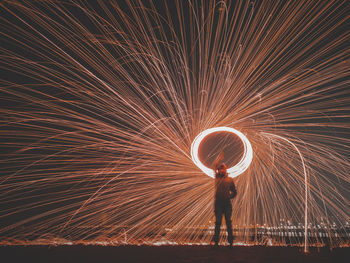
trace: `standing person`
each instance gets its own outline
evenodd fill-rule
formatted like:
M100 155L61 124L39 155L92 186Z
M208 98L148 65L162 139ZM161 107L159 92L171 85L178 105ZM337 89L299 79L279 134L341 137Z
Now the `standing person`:
M215 196L214 209L216 220L215 225L215 229L214 238L215 246L218 246L220 234L220 229L223 215L225 216L225 220L227 229L228 237L228 241L231 249L233 243L232 222L231 223L232 206L231 201L237 194L234 182L232 178L228 177L227 167L224 163L220 164L224 156L223 151L219 156L214 164L215 172Z

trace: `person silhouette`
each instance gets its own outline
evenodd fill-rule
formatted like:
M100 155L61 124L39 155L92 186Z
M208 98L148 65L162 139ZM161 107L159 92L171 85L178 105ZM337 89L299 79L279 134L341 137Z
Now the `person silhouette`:
M224 156L223 151L218 157L214 164L215 174L215 194L214 209L216 222L215 223L215 228L214 237L215 247L217 247L219 243L221 222L222 222L222 217L225 216L226 228L227 226L228 241L231 249L233 243L232 222L231 223L232 208L231 199L235 198L237 194L236 188L233 179L228 176L226 163L219 163L223 160Z

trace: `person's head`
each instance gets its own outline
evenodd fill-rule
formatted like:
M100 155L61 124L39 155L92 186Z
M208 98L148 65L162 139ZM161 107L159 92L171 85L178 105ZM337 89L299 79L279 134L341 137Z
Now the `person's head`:
M217 174L216 172L217 177L225 177L227 174L227 167L225 163L222 163L217 169Z

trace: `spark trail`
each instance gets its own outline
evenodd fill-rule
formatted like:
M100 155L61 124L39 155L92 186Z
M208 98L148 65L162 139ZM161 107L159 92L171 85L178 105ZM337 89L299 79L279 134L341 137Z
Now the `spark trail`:
M0 233L1 241L11 243L42 239L49 243L59 238L75 242L106 241L133 243L156 243L164 240L176 243L209 243L213 234L208 230L213 223L213 180L202 172L191 160L191 144L199 133L213 127L231 127L243 133L251 143L254 155L251 165L243 174L235 178L238 194L234 202L232 219L236 234L236 242L259 242L257 228L270 227L278 232L283 221L295 226L305 221L304 203L308 204L309 244L323 244L322 233L327 232L332 246L349 244L349 170L350 124L349 5L348 1L167 1L161 4L150 1L98 2L94 4L83 1L3 1L0 5L1 100ZM305 244L303 236L295 235L296 244ZM277 236L272 242L283 245L285 239ZM305 169L309 194L305 195ZM346 234L334 233L341 230Z

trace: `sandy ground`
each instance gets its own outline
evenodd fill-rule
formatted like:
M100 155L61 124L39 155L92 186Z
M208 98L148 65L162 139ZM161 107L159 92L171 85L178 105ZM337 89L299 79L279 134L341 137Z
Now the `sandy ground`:
M300 248L292 247L261 247L257 246L249 247L233 247L232 249L225 247L220 247L216 249L209 246L119 246L115 247L101 246L81 246L76 245L72 246L4 246L0 247L1 262L43 262L47 263L56 262L95 262L99 263L108 262L137 262L154 263L158 262L203 263L215 263L238 262L243 263L247 262L251 263L270 262L291 262L295 263L308 262L318 262L316 263L330 262L335 263L350 262L350 248L337 248L331 251L324 249L311 248L310 253L305 255Z

